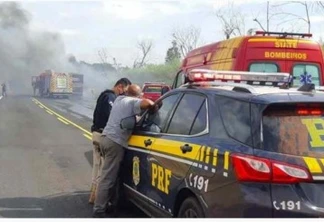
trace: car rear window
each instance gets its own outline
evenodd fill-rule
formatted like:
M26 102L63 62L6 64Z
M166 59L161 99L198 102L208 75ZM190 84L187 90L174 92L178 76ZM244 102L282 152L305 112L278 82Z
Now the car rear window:
M148 86L144 88L143 92L148 93L161 93L161 88L163 87L157 86Z
M324 108L322 104L314 104L302 105L276 105L268 107L263 113L262 122L262 131L263 149L270 151L294 155L319 157L320 156L324 157Z
M293 67L293 76L296 77L293 82L294 86L299 86L305 83L312 83L319 87L320 83L320 72L318 66L310 64L298 64Z
M272 72L270 73L274 72L274 73L279 71L279 70L278 66L274 63L262 63L259 62L255 63L251 63L249 69L249 71L254 72L269 72L267 73Z

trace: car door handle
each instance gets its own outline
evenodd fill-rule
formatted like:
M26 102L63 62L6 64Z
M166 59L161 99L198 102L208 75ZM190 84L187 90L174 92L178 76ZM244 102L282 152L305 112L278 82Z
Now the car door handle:
M151 145L152 143L153 142L149 139L145 140L144 139L144 143L146 147Z
M192 150L192 146L191 146L187 144L186 144L182 146L180 146L180 148L182 151L182 153L191 152Z

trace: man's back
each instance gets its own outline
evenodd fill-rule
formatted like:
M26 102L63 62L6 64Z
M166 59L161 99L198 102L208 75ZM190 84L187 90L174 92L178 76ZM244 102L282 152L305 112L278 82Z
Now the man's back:
M116 96L112 90L105 90L105 91L101 93L97 100L96 108L95 109L93 119L93 125L91 130L94 131L99 131L104 128L108 120L111 110L111 108L116 97Z
M125 118L131 116L140 114L141 110L140 106L141 102L141 99L125 96L119 96L115 101L113 106L111 112L108 122L102 134L105 135L112 140L117 143L125 147L127 147L127 142L129 137L131 133L130 131L121 129L120 126L120 121Z

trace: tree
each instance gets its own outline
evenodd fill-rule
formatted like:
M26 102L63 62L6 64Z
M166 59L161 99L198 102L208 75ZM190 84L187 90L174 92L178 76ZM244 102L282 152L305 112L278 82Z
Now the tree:
M223 28L223 32L225 36L226 39L228 39L232 36L236 36L243 35L245 32L245 17L240 11L240 10L235 9L233 5L233 2L229 2L227 7L223 7L217 10L215 13L216 16L221 23Z
M298 21L306 22L307 26L308 34L311 30L310 11L315 8L320 8L323 2L317 2L295 1L290 1L278 3L273 3L271 6L268 0L267 4L266 17L266 30L263 25L257 17L253 19L259 26L263 31L269 31L270 21L271 21L276 24L276 29L278 29L281 25L285 25L284 28L281 28L281 31L287 31L287 23L291 25L288 29L291 32L297 31L295 30L301 27L298 26ZM301 15L290 12L290 9L295 9L291 6L296 6L299 5L303 7L305 11L305 13ZM277 22L275 23L275 19Z
M179 47L178 49L177 43L174 39L172 42L172 47L167 50L167 52L165 60L166 63L169 63L175 60L180 60L181 56L180 52L179 51Z
M142 40L137 42L137 46L140 51L141 55L140 59L135 59L133 66L135 68L139 68L144 66L148 61L148 56L152 49L153 45L153 44L152 40L146 39L147 40Z
M98 56L100 60L100 62L104 64L108 63L108 52L106 51L109 51L105 48L102 48L98 50Z
M176 28L173 30L172 35L173 41L175 41L177 45L180 49L180 53L182 57L184 57L188 54L187 53L196 48L197 48L199 42L201 31L199 28L192 26L187 26L189 27Z
M274 14L274 15L278 16L282 16L281 20L283 20L277 25L281 25L284 24L288 22L303 21L307 24L308 29L308 33L310 33L311 29L310 12L311 7L312 9L313 4L312 2L300 1L287 1L289 2L279 3L272 6L275 8L281 8L282 6L289 5L297 4L301 5L304 9L305 11L305 15L301 15L285 11L280 11Z

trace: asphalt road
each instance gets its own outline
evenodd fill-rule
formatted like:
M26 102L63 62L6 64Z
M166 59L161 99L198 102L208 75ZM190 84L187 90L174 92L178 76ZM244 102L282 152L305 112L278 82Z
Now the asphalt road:
M91 119L83 113L73 112L69 109L79 103L74 101L69 105L66 99L61 101L46 99L36 101L30 96L9 96L0 100L0 213L0 217L19 218L37 218L41 217L52 218L83 218L92 216L92 205L88 204L91 175L92 152L89 130L91 123ZM120 217L145 217L137 208L133 207L121 213Z

